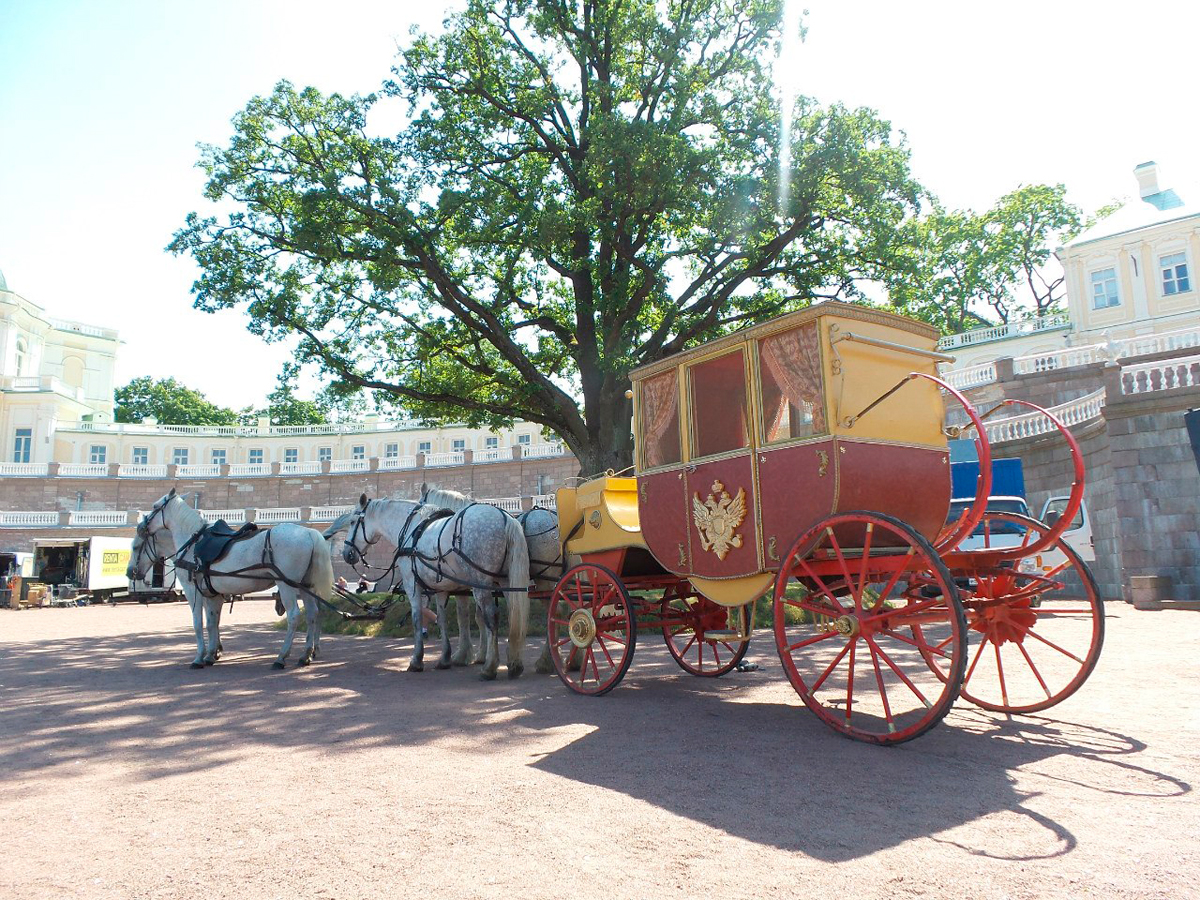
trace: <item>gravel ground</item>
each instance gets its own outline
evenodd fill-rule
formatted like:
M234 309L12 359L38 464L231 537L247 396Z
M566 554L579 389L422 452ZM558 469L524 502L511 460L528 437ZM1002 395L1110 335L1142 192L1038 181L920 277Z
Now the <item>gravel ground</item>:
M604 698L576 697L551 676L481 684L472 669L405 674L408 646L396 640L332 636L323 640L324 659L309 669L270 670L280 639L270 602L245 602L225 618L226 657L213 669L193 671L190 615L180 604L0 612L0 898L171 898L590 897L911 897L1200 897L1199 808L1192 787L1200 777L1200 615L1173 611L1146 613L1111 604L1107 647L1096 672L1079 694L1042 716L1010 719L961 705L932 733L899 748L873 748L837 737L799 705L763 633L750 653L763 668L711 682L680 673L658 641L645 638L624 684Z

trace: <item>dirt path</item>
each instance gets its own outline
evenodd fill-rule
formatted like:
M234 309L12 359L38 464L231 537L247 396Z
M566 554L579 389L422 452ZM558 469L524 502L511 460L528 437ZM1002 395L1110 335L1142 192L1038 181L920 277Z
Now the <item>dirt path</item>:
M269 602L241 604L226 620L228 656L214 669L193 671L189 614L181 605L0 612L0 898L430 898L871 897L1200 897L1199 806L1193 789L1200 775L1200 614L1111 607L1108 644L1096 673L1080 693L1045 716L1010 720L961 705L931 734L896 749L871 748L835 736L799 706L763 633L751 652L763 669L711 682L680 674L658 642L643 640L627 680L604 699L574 697L551 676L481 684L473 671L404 673L408 647L397 641L336 636L325 639L325 660L308 670L268 668L281 638Z

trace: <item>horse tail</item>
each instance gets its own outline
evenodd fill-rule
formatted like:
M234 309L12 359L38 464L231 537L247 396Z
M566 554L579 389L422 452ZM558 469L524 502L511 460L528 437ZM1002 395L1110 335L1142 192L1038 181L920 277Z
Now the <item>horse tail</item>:
M313 529L307 529L313 534L313 550L308 569L304 580L313 593L328 601L332 598L333 593L334 573L329 539Z
M523 646L526 638L529 613L530 561L527 541L522 524L515 518L506 514L505 533L507 548L508 572L508 586L511 590L507 592L508 607L510 623L509 646L519 648Z

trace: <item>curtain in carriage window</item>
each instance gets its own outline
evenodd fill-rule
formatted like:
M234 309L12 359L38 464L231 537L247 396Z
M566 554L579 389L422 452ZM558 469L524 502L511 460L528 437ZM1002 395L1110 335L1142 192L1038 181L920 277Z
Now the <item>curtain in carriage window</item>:
M648 469L681 461L681 448L679 418L677 376L676 371L672 370L641 382L639 392L641 429L642 467Z
M761 339L759 346L764 435L767 443L806 437L826 432L819 336L815 322Z

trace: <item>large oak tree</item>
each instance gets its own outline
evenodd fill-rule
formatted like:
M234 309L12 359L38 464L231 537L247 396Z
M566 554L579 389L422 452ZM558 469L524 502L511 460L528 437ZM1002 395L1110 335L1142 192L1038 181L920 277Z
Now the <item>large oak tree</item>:
M193 255L203 272L195 284L196 306L210 311L242 305L267 339L298 336L298 360L319 365L337 385L372 389L418 418L495 425L520 417L560 435L590 473L631 462L630 403L625 398L629 370L725 331L825 297L853 297L893 253L897 226L913 212L919 190L910 178L907 149L876 114L797 99L792 122L788 196L780 198L780 108L770 74L781 36L781 0L470 0L438 36L418 36L402 51L380 95L327 95L284 82L237 114L229 146L204 148L208 198L218 205L217 216L190 215L169 249ZM377 122L407 102L400 132L381 136Z

